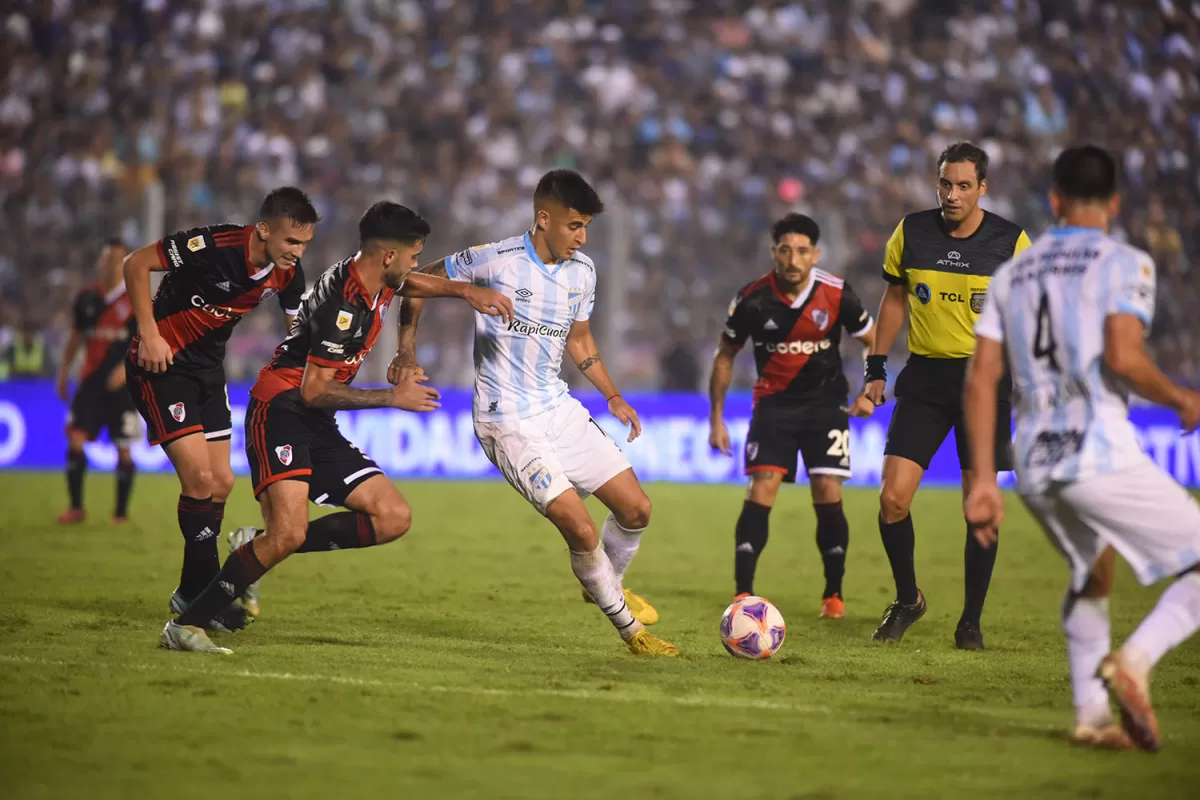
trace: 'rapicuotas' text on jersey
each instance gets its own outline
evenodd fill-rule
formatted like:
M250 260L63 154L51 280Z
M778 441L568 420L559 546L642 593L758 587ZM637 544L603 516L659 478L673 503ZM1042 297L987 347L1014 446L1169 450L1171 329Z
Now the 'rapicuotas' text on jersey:
M545 264L536 253L529 233L490 244L477 246L445 258L445 267L449 278L491 288L514 300L514 317L510 323L498 317L477 314L474 347L475 380L473 410L475 420L501 421L526 418L547 411L568 398L568 387L559 375L568 332L574 323L590 319L594 304L596 277L593 262L581 252L557 264Z

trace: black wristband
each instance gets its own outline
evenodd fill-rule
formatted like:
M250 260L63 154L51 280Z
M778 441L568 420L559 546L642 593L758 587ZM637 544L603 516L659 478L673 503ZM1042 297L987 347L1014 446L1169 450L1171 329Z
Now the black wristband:
M887 377L887 355L868 355L866 359L865 376L865 382L880 381L878 380L886 381Z

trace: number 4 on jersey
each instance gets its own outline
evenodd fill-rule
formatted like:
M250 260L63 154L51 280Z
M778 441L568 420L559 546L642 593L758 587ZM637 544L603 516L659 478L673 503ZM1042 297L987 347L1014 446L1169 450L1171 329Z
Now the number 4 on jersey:
M1049 369L1055 372L1061 371L1056 355L1057 345L1054 335L1050 313L1048 295L1043 291L1039 302L1033 349L1034 359L1045 359Z

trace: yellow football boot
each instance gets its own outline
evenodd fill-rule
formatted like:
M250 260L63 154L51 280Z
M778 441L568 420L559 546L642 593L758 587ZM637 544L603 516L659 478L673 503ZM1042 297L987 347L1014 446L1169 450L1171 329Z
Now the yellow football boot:
M627 643L631 652L637 655L644 655L674 657L680 655L677 647L670 643L656 637L643 629L635 634Z
M624 588L624 597L628 608L635 619L645 625L653 625L659 621L659 615L656 609L644 598ZM580 591L585 602L595 604L594 600L585 588Z

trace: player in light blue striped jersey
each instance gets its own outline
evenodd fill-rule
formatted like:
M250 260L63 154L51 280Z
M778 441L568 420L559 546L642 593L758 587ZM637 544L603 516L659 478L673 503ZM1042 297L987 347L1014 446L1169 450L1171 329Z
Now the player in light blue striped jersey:
M513 487L556 526L569 546L572 569L583 588L583 598L600 606L634 654L674 656L679 653L673 645L649 634L643 626L657 622L658 612L641 597L623 588L623 578L650 520L651 504L623 453L570 394L560 375L564 351L607 400L609 412L630 427L629 442L642 431L636 412L619 394L600 358L589 322L595 301L596 271L593 262L579 250L586 242L588 225L604 206L594 189L576 172L559 169L543 175L534 192L534 225L523 235L463 250L421 270L497 290L513 300L515 312L512 320L496 322L481 314L476 317L474 352L475 378L473 406L474 430L484 451ZM415 332L422 302L405 300L400 315L400 346L389 370L389 379L396 383L410 370L419 370L415 360ZM592 493L612 511L598 531L581 498Z
M1106 235L1109 223L1118 210L1115 161L1107 152L1091 145L1066 149L1055 162L1050 203L1058 224L995 273L984 309L976 325L978 345L965 382L964 406L977 482L963 506L981 544L989 547L1003 515L1003 501L990 466L993 462L996 387L1009 365L1016 393L1016 469L1021 499L1071 566L1072 577L1063 612L1076 717L1073 740L1094 747L1159 749L1158 725L1149 697L1149 672L1162 657L1200 629L1200 505L1143 453L1126 412L1131 391L1178 412L1185 432L1200 424L1200 393L1175 385L1155 365L1142 345L1155 313L1155 269L1149 256ZM1115 554L1123 556L1144 586L1168 576L1178 576L1149 615L1119 649L1112 652L1108 606ZM1109 695L1120 707L1122 727L1112 724Z

